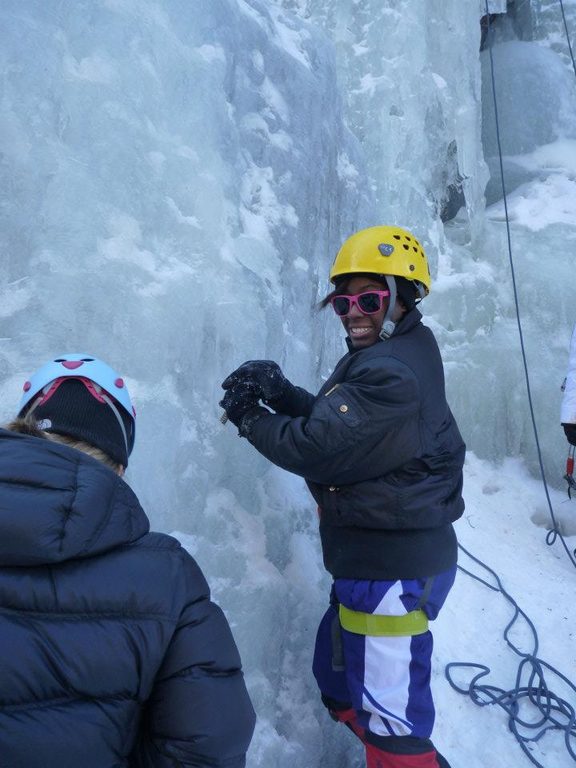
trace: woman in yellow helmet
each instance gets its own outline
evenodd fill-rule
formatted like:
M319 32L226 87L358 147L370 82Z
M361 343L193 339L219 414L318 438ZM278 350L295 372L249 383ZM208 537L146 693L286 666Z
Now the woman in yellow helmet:
M364 743L368 768L450 768L430 740L435 714L430 687L432 636L427 623L436 617L452 585L456 573L457 543L452 523L463 514L462 475L465 447L446 400L442 360L432 332L423 323L416 305L429 292L431 281L425 253L417 239L403 228L382 226L362 230L348 239L338 253L329 275L335 287L322 304L331 304L347 334L348 350L316 397L288 381L274 362L262 360L245 362L222 383L226 393L221 403L229 418L257 450L278 466L304 477L318 506L324 563L334 580L330 605L319 627L313 669L324 701L334 719L345 723Z

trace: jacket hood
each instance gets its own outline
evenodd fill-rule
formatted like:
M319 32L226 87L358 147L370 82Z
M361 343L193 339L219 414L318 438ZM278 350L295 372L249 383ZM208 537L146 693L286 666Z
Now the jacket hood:
M0 429L0 566L32 566L58 563L73 559L93 556L132 542L149 532L149 522L135 494L122 479L102 463L75 449L40 438L32 437Z

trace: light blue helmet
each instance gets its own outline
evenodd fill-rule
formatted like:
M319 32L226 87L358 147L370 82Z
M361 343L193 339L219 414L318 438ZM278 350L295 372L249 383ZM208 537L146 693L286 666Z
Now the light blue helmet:
M38 369L23 385L23 392L19 406L19 417L38 408L40 413L44 405L62 382L68 379L76 379L84 383L91 395L99 401L107 404L114 414L122 431L126 449L126 455L130 454L134 445L135 433L135 411L123 378L113 369L102 361L90 355L69 353L58 356ZM115 406L119 405L121 410Z

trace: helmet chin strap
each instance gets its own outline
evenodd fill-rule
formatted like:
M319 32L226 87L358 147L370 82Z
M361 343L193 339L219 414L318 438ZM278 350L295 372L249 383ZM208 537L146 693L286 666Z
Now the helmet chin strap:
M383 320L382 327L379 333L380 340L386 340L391 336L394 331L396 323L392 319L396 304L397 292L395 279L393 275L382 275L386 281L390 293L388 309Z

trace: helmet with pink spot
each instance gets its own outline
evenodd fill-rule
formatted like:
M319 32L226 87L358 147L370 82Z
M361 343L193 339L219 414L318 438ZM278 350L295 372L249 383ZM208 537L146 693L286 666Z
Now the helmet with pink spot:
M133 449L135 433L135 412L124 380L117 372L104 362L90 355L69 353L58 356L38 369L23 385L23 392L19 406L19 416L23 416L32 411L41 412L43 407L63 382L74 379L83 383L88 391L96 400L109 406L122 430L127 456Z

